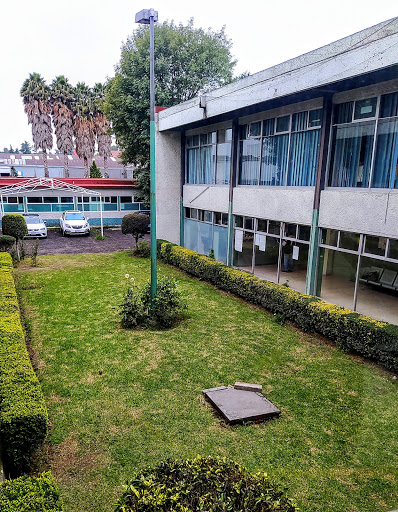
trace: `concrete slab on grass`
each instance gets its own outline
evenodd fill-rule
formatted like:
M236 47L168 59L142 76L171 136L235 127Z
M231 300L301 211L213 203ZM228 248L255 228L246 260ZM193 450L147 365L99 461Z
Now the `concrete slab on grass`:
M203 390L204 396L214 407L228 423L233 424L241 423L249 421L253 421L266 420L280 415L281 411L271 402L260 393L251 391L222 386L220 387Z

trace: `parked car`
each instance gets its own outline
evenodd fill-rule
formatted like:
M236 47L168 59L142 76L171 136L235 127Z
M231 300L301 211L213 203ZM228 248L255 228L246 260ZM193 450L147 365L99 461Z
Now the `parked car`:
M62 236L71 235L89 235L90 231L90 226L88 221L84 215L81 211L66 211L62 213L60 220L60 225Z
M30 237L47 238L47 231L46 222L41 218L40 214L30 213L26 214L22 214L25 219L27 225L28 235L24 238Z

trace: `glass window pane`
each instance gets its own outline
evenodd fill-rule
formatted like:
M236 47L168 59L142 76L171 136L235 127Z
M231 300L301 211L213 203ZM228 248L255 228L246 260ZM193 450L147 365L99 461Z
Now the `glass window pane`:
M365 246L364 252L377 255L384 256L385 254L387 238L383 237L378 237L366 235Z
M244 228L248 230L253 230L254 228L253 218L245 217Z
M224 129L219 129L217 132L217 144L221 144L225 143L226 139L226 130Z
M280 186L285 184L286 178L289 141L289 136L287 133L286 135L282 135L263 138L262 147L260 185L269 186Z
M308 241L310 240L311 227L309 226L300 225L299 228L298 238L301 240Z
M242 252L234 250L234 255L233 262L234 266L236 266L247 269L251 271L252 265L253 252L253 248L254 234L249 232L243 232ZM236 230L235 235L236 237Z
M217 145L217 151L216 174L216 178L215 182L219 185L224 185L229 184L230 179L231 157L231 145L230 141L225 143Z
M226 226L228 226L228 214L226 213L222 213L222 224Z
M357 123L335 128L332 148L333 152L332 157L331 171L329 179L329 186L334 187L368 187L369 176L373 146L375 121L366 123Z
M56 197L43 197L44 204L45 203L56 203L58 202L58 198Z
M224 227L214 226L213 235L213 246L215 259L224 263L228 262L227 261L227 254L228 246L227 242L228 238L228 229Z
M284 116L276 119L276 132L284 132L289 131L290 120L290 116Z
M340 233L340 240L339 247L344 249L356 251L358 250L360 234L358 233L354 233L342 231Z
M252 137L257 137L261 135L261 122L253 122L255 123L250 123L249 128L249 136Z
M388 256L389 258L398 260L398 240L396 239L390 239L389 242L389 247Z
M198 217L198 210L193 208L191 208L190 211L190 218L193 219L197 219Z
M261 139L254 139L250 140L245 140L240 143L240 160L239 185L257 185L259 179L261 143Z
M292 115L292 131L296 132L297 131L302 131L307 129L307 126L308 112L306 111L298 113Z
M226 129L226 133L225 140L228 142L232 141L232 129L230 128L231 129Z
M121 202L124 203L132 203L132 197L130 196L121 196L120 199Z
M398 119L387 119L380 120L378 124L374 168L372 182L372 187L385 188L398 188Z
M222 223L222 213L220 212L214 212L214 224L221 225Z
M335 111L335 124L340 124L347 123L352 121L353 107L354 103L352 102L349 102L337 105L336 104Z
M338 230L328 229L323 228L321 232L321 244L323 244L337 247L338 235Z
M234 219L234 223L235 227L242 228L243 228L243 216L235 216Z
M215 145L200 147L200 170L199 183L204 184L215 184L215 171L216 149Z
M262 232L267 232L267 220L262 219L258 219L257 222L257 231Z
M197 242L198 234L198 227L199 223L193 220L189 219L185 219L184 224L184 247L185 247L196 252L198 251L198 240Z
M198 252L201 254L208 255L210 251L213 247L212 248L213 242L213 225L204 223L198 223Z
M297 225L295 224L291 224L285 223L284 230L284 236L294 238L296 238L297 232Z
M192 184L198 184L200 179L200 150L201 149L197 148L187 150L187 183Z
M373 97L368 99L356 101L355 103L354 118L356 120L363 119L371 117L375 117L376 113L377 97Z
M384 95L381 96L380 117L384 118L385 117L389 117L398 116L398 92Z
M204 213L204 221L207 222L213 222L213 213L210 211L205 210Z
M270 119L263 121L263 136L269 136L274 134L275 118L271 118L273 119Z
M320 134L320 130L312 130L310 131L303 131L292 134L291 138L288 181L287 184L290 186L314 186L318 159Z
M277 221L270 220L269 223L268 233L278 235L280 235L280 223L281 222Z
M28 204L31 203L33 204L42 203L42 197L27 197L27 202Z
M310 111L309 110L309 115L308 126L311 127L321 126L322 114L322 109L318 109Z

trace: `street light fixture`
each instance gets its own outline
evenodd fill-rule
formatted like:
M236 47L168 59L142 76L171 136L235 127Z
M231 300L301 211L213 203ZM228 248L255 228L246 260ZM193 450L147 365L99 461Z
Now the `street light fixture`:
M143 10L137 13L135 17L135 22L141 24L150 24L150 207L151 229L151 307L153 307L155 297L157 289L157 254L156 231L156 194L155 171L155 93L154 70L154 22L158 22L158 12L152 8Z

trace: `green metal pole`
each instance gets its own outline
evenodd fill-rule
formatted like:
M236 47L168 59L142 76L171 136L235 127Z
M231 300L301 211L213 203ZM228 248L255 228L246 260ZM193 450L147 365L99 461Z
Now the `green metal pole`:
M154 300L157 290L157 254L156 231L156 192L155 169L155 98L154 75L154 18L152 14L150 17L150 190L151 244L151 308L153 308Z

